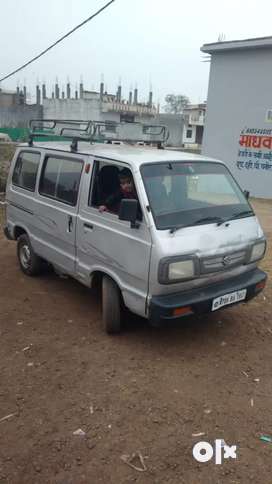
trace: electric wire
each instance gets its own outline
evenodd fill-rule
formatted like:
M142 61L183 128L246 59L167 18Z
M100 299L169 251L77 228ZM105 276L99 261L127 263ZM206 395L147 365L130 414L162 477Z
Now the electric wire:
M112 4L115 0L111 0L106 4L89 17L85 20L79 24L63 36L44 50L39 54L21 66L4 77L0 79L0 83L5 80L22 70L29 65L41 57L54 47L65 39L81 27L93 19Z

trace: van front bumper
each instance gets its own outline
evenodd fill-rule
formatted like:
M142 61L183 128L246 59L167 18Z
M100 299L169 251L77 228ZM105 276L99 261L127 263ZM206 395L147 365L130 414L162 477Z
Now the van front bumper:
M150 321L155 322L161 319L174 319L179 318L183 315L208 313L212 311L212 307L214 299L245 289L247 290L245 299L228 305L222 306L222 309L231 306L240 302L246 302L258 295L263 289L265 285L267 277L266 273L258 268L234 278L205 287L190 290L185 292L159 296L152 296L150 303Z

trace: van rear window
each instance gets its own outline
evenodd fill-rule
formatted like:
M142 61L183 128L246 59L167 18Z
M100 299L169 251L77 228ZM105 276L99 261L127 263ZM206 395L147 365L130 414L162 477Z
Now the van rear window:
M45 161L42 173L39 192L43 195L74 206L77 204L78 193L83 163L83 162L79 160L57 157L48 156Z
M15 167L13 172L12 181L13 185L18 186L27 190L29 190L34 192L35 190L36 181L39 164L40 158L40 153L27 151L20 152L16 161Z

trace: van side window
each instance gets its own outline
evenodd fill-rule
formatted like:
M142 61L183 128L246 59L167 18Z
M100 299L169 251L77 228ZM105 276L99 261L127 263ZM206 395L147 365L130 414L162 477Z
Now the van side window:
M90 194L89 201L89 205L97 208L105 203L108 197L112 195L119 190L119 167L116 165L112 165L106 162L100 162L96 161L95 164L93 186L92 192Z
M19 153L15 166L13 173L12 179L12 183L16 186L18 186L27 190L34 192L35 190L36 181L39 164L40 158L40 153L23 151Z
M89 198L89 206L97 208L101 211L106 211L118 215L121 202L122 199L129 198L138 200L136 189L134 184L132 172L129 168L120 165L120 166L101 161L100 162L96 161L95 164L92 187ZM138 201L138 220L142 220L142 214L140 205Z
M74 206L77 204L78 193L83 163L82 161L50 156L45 159L40 184L39 192L43 195Z

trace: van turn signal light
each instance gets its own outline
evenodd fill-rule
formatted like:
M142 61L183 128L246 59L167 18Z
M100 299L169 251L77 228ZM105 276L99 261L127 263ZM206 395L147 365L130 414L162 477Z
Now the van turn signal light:
M173 311L173 316L177 317L178 316L183 316L187 314L189 314L193 312L192 308L189 306L185 307L175 308Z
M255 287L255 292L262 291L260 290L264 289L265 285L266 285L266 281L262 281L258 283Z

